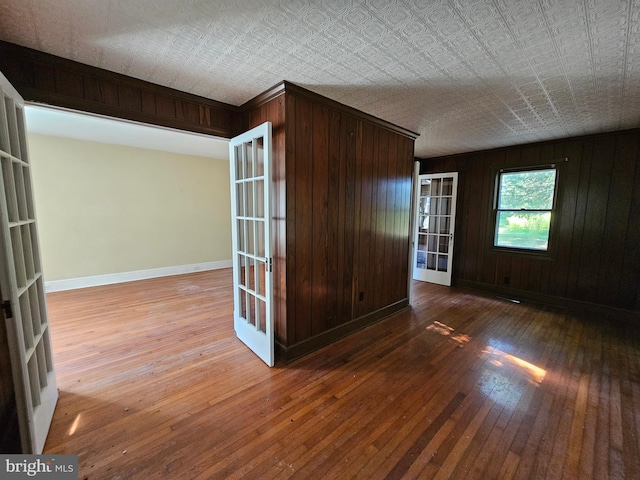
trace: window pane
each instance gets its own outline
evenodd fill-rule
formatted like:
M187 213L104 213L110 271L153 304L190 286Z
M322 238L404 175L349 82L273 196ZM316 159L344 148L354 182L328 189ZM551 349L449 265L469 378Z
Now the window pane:
M498 213L495 241L495 246L540 250L546 250L548 246L549 232L551 213L547 212L502 211Z
M500 180L498 205L498 209L503 210L538 209L545 209L550 210L553 206L553 201L556 173L556 169L548 169L544 170L538 170L515 172L508 172L500 174Z

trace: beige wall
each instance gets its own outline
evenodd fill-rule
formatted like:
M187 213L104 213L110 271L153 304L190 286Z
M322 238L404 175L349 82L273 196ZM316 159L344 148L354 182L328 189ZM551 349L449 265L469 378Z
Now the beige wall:
M231 260L231 240L229 174L229 161L34 134L29 134L29 143L36 208L41 244L44 274L48 281L226 260Z

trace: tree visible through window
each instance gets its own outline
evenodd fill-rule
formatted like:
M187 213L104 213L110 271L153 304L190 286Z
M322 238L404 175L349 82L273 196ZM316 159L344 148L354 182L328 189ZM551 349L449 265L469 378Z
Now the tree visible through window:
M494 243L495 247L505 247L531 250L546 251L548 247L552 212L554 205L554 200L556 180L556 168L545 168L544 169L511 171L506 171L499 173Z

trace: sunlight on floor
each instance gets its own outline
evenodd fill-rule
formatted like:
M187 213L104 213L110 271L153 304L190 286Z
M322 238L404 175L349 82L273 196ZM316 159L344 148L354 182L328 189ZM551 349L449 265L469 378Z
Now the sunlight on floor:
M76 417L71 426L68 432L69 437L70 436L74 435L80 423L80 418L81 420L82 413L79 413Z
M432 331L441 335L450 337L450 339L456 343L461 347L463 346L471 340L471 337L465 334L453 334L455 329L447 325L437 321L434 322L434 323L426 327L426 330Z
M490 358L489 362L496 366L514 366L523 370L527 375L529 380L532 384L539 385L544 379L547 373L545 370L520 358L507 353L499 349L489 346L487 346L483 352L483 356L489 356Z

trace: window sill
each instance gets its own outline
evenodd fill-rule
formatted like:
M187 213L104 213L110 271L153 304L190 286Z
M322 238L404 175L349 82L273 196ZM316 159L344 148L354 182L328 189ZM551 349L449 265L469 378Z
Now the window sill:
M490 253L501 255L505 255L520 256L536 258L542 260L547 260L551 261L556 259L552 252L548 250L544 251L528 249L522 249L510 247L500 247L492 246L488 249Z

